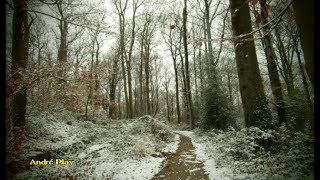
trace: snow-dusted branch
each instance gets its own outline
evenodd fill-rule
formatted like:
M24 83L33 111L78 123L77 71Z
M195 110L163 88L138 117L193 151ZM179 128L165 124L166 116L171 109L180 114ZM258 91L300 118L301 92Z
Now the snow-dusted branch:
M97 29L93 27L83 24L79 24L74 22L74 21L59 18L55 16L51 15L50 14L35 10L32 10L28 9L28 12L32 12L34 13L43 15L57 20L61 21L61 20L66 22L75 26L86 28L94 31L97 31ZM102 29L98 29L102 32L109 34L114 34L114 32L105 30L102 30L106 28L100 28Z
M214 40L218 41L222 41L229 40L239 42L250 41L255 40L262 39L272 31L280 22L282 18L285 13L289 8L293 2L295 0L291 0L285 8L275 17L267 23L262 26L259 28L251 32L237 36L235 36L227 38L220 37L220 38L202 39L200 38L196 40L201 41L214 41ZM251 38L245 38L252 35L258 32L264 28L272 24L273 24L267 33L262 36L263 37Z

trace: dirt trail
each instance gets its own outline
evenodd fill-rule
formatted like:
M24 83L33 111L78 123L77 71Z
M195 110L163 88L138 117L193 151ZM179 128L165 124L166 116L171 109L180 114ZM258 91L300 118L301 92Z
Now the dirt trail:
M177 180L208 180L208 176L203 169L203 165L204 166L202 162L196 160L196 156L194 152L194 148L189 137L184 136L180 134L180 141L179 146L176 153L171 155L167 157L167 159L165 163L165 167L157 174L153 177L153 180L157 180L161 179L170 180L172 179Z

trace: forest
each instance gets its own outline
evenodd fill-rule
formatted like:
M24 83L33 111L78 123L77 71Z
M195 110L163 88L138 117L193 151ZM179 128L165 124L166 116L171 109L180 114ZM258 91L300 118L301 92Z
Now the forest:
M5 92L6 169L7 179L200 179L314 179L314 161L314 0L306 0L120 0L5 0L6 11L6 79Z

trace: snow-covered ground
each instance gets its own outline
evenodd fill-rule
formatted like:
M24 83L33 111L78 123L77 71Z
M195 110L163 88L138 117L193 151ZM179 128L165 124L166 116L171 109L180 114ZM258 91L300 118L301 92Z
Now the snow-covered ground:
M77 118L75 114L62 109L55 109L49 112L43 112L28 118L27 123L26 136L22 145L22 154L20 158L14 160L18 162L52 160L61 159L73 161L73 165L52 164L48 165L30 165L29 169L16 175L14 179L63 179L67 177L75 177L79 179L134 179L139 180L150 179L159 172L164 164L165 158L161 156L162 152L177 152L180 140L178 133L190 137L195 150L196 162L203 162L205 173L208 174L210 180L249 179L313 179L313 139L304 134L287 131L285 127L278 130L263 131L257 128L245 128L240 131L230 130L225 132L216 130L204 131L198 129L194 131L174 131L163 123L149 116L144 116L136 119L126 120L115 120L101 119L94 121L85 121ZM198 169L190 169L191 172Z
M206 147L208 147L208 144L199 137L194 134L194 132L190 131L177 131L175 132L186 136L187 136L191 139L192 143L195 148L196 158L201 161L203 162L205 171L208 175L210 180L230 180L232 176L232 172L230 169L222 167L217 167L216 163L213 156L212 155L212 151L211 153L209 152L208 154Z
M168 126L149 116L144 116L138 119L126 120L103 120L95 122L79 120L70 112L63 110L59 111L45 112L28 119L27 135L22 145L23 154L20 159L37 161L61 159L70 160L74 161L74 165L63 165L59 164L45 165L31 165L29 170L22 173L17 174L15 178L20 179L46 179L50 178L57 179L73 176L79 179L135 179L139 180L152 178L154 174L158 173L165 158L151 156L160 152L175 152L178 147L179 141L179 136L175 134Z
M203 162L205 171L209 174L209 179L214 180L223 179L254 180L277 179L275 180L286 179L314 179L313 166L314 160L313 139L305 134L292 132L288 131L284 126L277 130L262 131L258 128L252 127L250 128L245 128L240 131L230 130L225 132L216 130L205 131L198 129L193 132L189 131L177 131L177 133L190 137L195 148L197 159Z

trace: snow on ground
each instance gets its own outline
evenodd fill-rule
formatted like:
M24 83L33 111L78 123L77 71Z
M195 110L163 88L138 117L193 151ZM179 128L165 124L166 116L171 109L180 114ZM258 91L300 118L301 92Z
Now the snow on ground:
M36 160L40 161L54 159L61 159L72 160L76 163L73 165L59 165L55 164L30 166L30 169L16 175L16 179L33 179L64 178L67 174L74 176L78 179L144 179L149 179L161 170L162 162L166 159L163 157L154 157L150 155L161 152L176 152L179 142L179 135L175 134L168 126L149 116L144 116L140 118L128 120L106 120L94 122L79 120L71 112L64 110L54 110L50 112L45 112L29 118L27 124L27 133L22 146L23 151L20 159L29 160Z
M204 169L205 171L208 175L210 180L228 180L232 179L232 172L230 169L222 167L217 167L216 163L213 156L212 157L213 152L209 152L206 148L208 146L207 142L202 139L194 134L194 132L190 131L174 131L177 133L187 136L192 139L191 140L194 147L195 147L195 151L197 160L202 161L204 165Z
M178 149L180 141L180 136L177 134L175 134L175 138L173 142L168 143L165 148L162 149L163 152L172 152L172 153L176 152L177 148Z
M209 175L209 179L226 179L251 180L280 179L313 179L314 175L314 157L313 138L305 134L291 131L285 127L281 127L277 130L270 130L264 131L256 127L251 127L236 131L231 129L227 131L211 130L204 131L199 129L192 131L178 131L176 132L190 137L195 148L196 155L198 160L203 161L205 170Z

